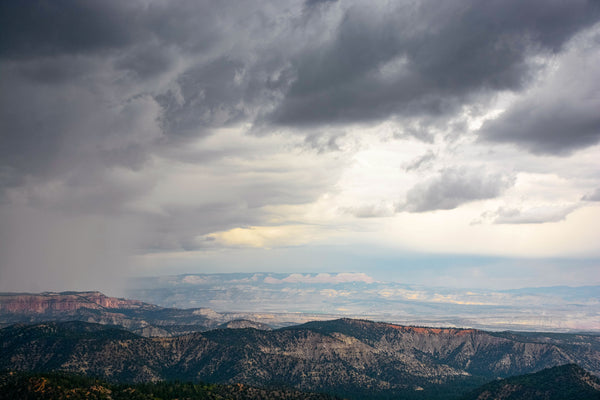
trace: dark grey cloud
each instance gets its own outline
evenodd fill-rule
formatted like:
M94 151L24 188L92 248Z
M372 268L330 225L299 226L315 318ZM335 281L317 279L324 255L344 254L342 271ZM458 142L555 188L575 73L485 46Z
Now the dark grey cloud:
M487 173L482 170L478 170L462 168L450 168L444 170L437 176L427 181L417 184L407 192L405 202L397 205L397 211L420 212L439 210L448 210L456 208L463 204L474 201L494 198L502 194L505 190L513 185L515 181L513 177L507 175Z
M308 7L313 7L322 5L326 5L330 3L334 3L338 1L336 0L305 0L305 6Z
M76 143L100 149L98 153L85 155L87 164L97 159L97 168L130 163L132 153L138 167L148 154L161 151L168 155L170 145L185 145L185 140L210 135L213 129L239 122L255 123L254 133L270 131L269 122L294 126L368 121L378 118L427 115L430 120L414 120L404 133L432 141L427 125L444 123L442 116L486 90L522 89L534 72L529 61L532 56L559 51L568 39L598 19L599 3L580 0L568 3L503 1L486 2L464 1L401 3L368 7L358 3L309 2L295 6L281 2L260 2L241 7L235 2L184 1L173 3L62 0L55 2L2 2L0 16L1 123L0 156L3 170L18 174L50 173L68 168L73 153L85 154ZM144 103L148 108L147 118L163 132L112 145L115 136L126 138L141 128L130 126L116 133L115 124L128 118L126 105ZM582 132L580 143L589 143L596 120L567 118L555 135L568 128ZM307 143L321 142L313 131L307 135ZM489 127L489 138L506 129ZM320 13L302 13L307 8L320 8Z
M114 65L116 69L128 72L134 75L132 78L146 79L159 78L161 73L169 70L179 54L171 48L163 46L155 42L149 44L138 45L123 54L116 57Z
M569 154L576 150L595 144L600 140L600 116L597 111L600 103L592 104L585 104L583 108L579 102L571 103L568 98L554 104L550 104L537 109L533 108L531 104L520 104L520 107L512 109L496 120L486 123L482 130L484 139L505 143L514 143L526 148L535 153L555 154L564 155ZM590 99L576 99L586 102Z
M488 2L466 1L448 1L441 4L433 0L414 3L379 4L367 7L359 3L348 6L332 40L310 49L294 60L297 76L289 91L270 117L274 122L286 125L309 125L367 121L391 116L442 115L451 112L483 91L523 89L537 70L530 61L534 55L558 52L574 33L598 21L600 14L600 4L593 1L580 1L565 3L561 1L496 1Z
M85 2L62 0L57 2L2 2L0 16L0 111L0 167L8 177L4 181L16 184L29 176L57 176L74 167L93 171L120 166L138 168L153 153L169 154L169 147L185 145L180 139L198 138L210 134L210 130L255 115L256 100L285 81L280 66L267 57L260 58L261 66L250 71L257 39L246 34L268 17L258 10L248 18L247 11L231 2L208 2L182 1L174 4L146 2L94 1Z
M289 58L295 47L289 44L297 41L291 28L302 16L287 12L289 5L282 2L246 3L242 8L237 2L183 1L173 3L134 1L95 1L83 2L62 0L57 2L3 2L0 27L0 68L3 78L0 84L0 167L7 176L3 181L15 184L31 175L56 176L83 162L91 171L119 166L138 168L153 154L170 155L173 147L185 146L189 141L210 135L216 129L240 122L252 123L255 118L273 107L292 80ZM254 132L263 133L264 129L257 128Z
M594 145L600 141L600 99L600 73L598 67L600 60L600 30L596 29L572 41L572 48L558 59L556 68L543 83L520 98L498 117L485 123L481 128L479 133L482 140L504 143L513 143L534 153L565 155L579 149Z
M142 13L141 3L136 1L127 2L95 0L83 1L61 0L49 2L40 0L19 2L5 1L0 3L0 24L1 28L0 43L0 57L32 58L43 56L78 53L90 53L131 44L141 36L138 16Z
M219 59L205 65L201 65L184 73L177 79L178 93L169 92L157 96L157 100L164 110L162 118L164 128L167 133L191 136L198 136L205 133L207 127L221 127L246 117L243 101L243 89L236 79L236 74L243 69L243 64L227 59Z
M162 2L135 0L124 2L116 0L89 0L84 2L73 0L60 0L49 2L41 0L33 0L22 2L11 2L7 1L0 3L0 24L2 31L0 38L0 56L19 59L68 54L76 54L87 55L97 53L108 55L115 51L128 51L135 47L144 46L152 43L167 46L174 46L187 53L196 53L208 50L223 39L225 31L238 21L244 10L229 1L219 2L182 0L174 4Z
M95 174L97 170L115 166L135 168L144 160L149 146L162 135L159 126L154 122L160 113L160 107L152 97L143 95L127 98L127 89L123 90L123 99L114 99L114 95L119 95L119 89L105 91L102 87L104 79L100 78L94 82L86 82L90 75L102 75L101 68L92 68L80 77L74 76L60 83L40 84L38 80L30 80L10 65L5 65L0 68L6 80L0 81L0 129L4 134L0 136L0 165L11 170L20 179L28 176L53 177L69 172L75 167L80 171L87 170Z
M269 107L273 94L278 92L289 83L290 78L286 76L286 68L276 63L256 64L243 58L235 58L228 55L205 62L196 64L188 68L177 77L174 88L155 96L156 100L162 107L161 125L166 135L177 138L186 137L196 138L210 134L212 128L219 128L242 122L251 122L261 111L262 107ZM254 131L258 136L262 133Z
M139 2L95 1L84 2L70 1L28 1L24 2L2 2L0 29L0 68L3 78L0 84L0 156L2 166L11 170L17 182L28 176L55 176L73 168L88 168L92 171L115 165L137 166L146 152L147 141L141 138L141 128L154 137L153 128L140 119L152 119L158 110L149 97L133 90L131 82L114 73L113 64L120 54L138 43L143 46L148 36L140 21L143 11Z

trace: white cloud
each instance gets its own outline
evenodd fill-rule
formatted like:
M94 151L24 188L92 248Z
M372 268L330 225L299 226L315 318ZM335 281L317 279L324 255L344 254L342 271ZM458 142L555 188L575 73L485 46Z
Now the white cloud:
M494 213L495 217L492 223L499 224L537 224L557 222L564 220L568 215L579 207L579 205L567 205L565 206L543 206L522 210L514 208L500 208Z
M376 281L365 273L340 273L336 274L320 273L315 275L309 274L290 274L288 277L281 279L270 277L266 277L264 281L270 284L293 283L304 283L311 284L326 283L330 284L354 282L373 283ZM325 294L329 295L332 293L327 293Z

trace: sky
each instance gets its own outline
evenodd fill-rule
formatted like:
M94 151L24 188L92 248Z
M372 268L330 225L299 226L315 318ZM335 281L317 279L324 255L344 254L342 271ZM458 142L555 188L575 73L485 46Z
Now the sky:
M377 278L404 282L482 288L600 284L600 2L593 0L450 0L446 1L256 0L235 1L167 0L0 1L0 291L93 290L117 291L125 277L187 273L270 271L277 272L366 272Z

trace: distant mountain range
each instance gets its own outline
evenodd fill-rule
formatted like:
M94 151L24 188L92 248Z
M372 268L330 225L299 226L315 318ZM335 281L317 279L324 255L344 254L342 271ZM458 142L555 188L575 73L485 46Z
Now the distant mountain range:
M470 327L489 330L520 330L566 332L585 331L600 332L600 286L528 288L505 290L465 289L423 286L376 280L364 273L322 273L318 274L302 273L230 273L226 274L189 274L169 276L136 278L128 283L127 296L165 307L188 308L210 308L218 312L226 312L327 314L329 318L342 317L383 320L395 323L434 326Z
M359 320L339 319L265 331L252 328L236 329L220 329L168 338L146 338L115 327L81 322L51 322L33 325L14 325L0 330L0 370L37 371L67 371L102 377L115 382L140 382L168 380L238 383L262 387L285 386L304 391L320 391L354 399L399 397L419 399L444 399L462 394L492 379L538 371L544 368L575 362L591 372L600 373L600 337L593 335L492 333L474 330L410 327Z

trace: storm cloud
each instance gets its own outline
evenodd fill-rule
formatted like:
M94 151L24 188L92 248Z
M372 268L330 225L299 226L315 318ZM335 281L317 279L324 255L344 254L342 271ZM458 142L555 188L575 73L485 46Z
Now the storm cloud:
M1 13L0 67L2 72L0 128L3 132L0 149L3 168L11 173L48 173L81 164L74 153L103 167L115 165L138 166L151 154L187 139L210 135L213 129L237 123L254 123L256 133L268 131L270 123L296 127L372 121L390 117L447 116L491 91L523 90L537 71L536 57L556 54L576 34L599 20L600 7L596 1L548 2L497 1L484 3L471 1L378 3L369 8L359 2L309 2L302 4L269 1L247 4L182 1L172 5L160 2L64 1L3 2ZM567 151L597 142L598 126L594 90L584 77L595 71L597 52L586 60L587 70L576 74L582 80L550 95L541 107L526 97L503 115L482 127L482 135L491 140L520 142L539 152ZM555 88L580 65L574 61L562 67ZM310 142L315 142L314 132L309 133Z
M328 235L369 231L362 225L437 210L450 210L480 200L499 198L515 185L514 175L522 169L560 179L568 168L554 169L540 156L562 156L565 166L576 164L574 188L552 195L567 203L581 201L591 208L595 195L580 196L600 184L591 170L594 147L600 139L598 85L600 3L596 1L520 1L428 0L395 2L250 0L246 1L76 0L0 2L0 290L26 286L32 275L54 282L48 289L69 289L51 276L67 276L92 286L104 267L108 276L120 274L135 256L174 252L198 252L219 247L212 234L265 227L285 231L285 227L307 225Z
M485 123L480 130L482 138L492 141L515 144L526 148L535 153L540 153L564 155L592 145L600 141L600 84L600 73L597 67L600 63L600 52L597 45L600 41L600 25L597 28L573 41L573 48L557 61L557 67L541 85L534 87L500 116Z
M305 125L362 122L393 116L442 115L454 112L462 105L478 99L480 94L500 90L521 90L536 71L535 56L557 53L575 32L598 21L600 6L595 2L581 1L566 3L559 1L522 2L518 1L496 1L483 3L474 1L447 1L442 4L434 1L377 3L367 10L360 2L347 7L329 40L307 51L295 60L296 78L284 98L270 117L276 124Z

